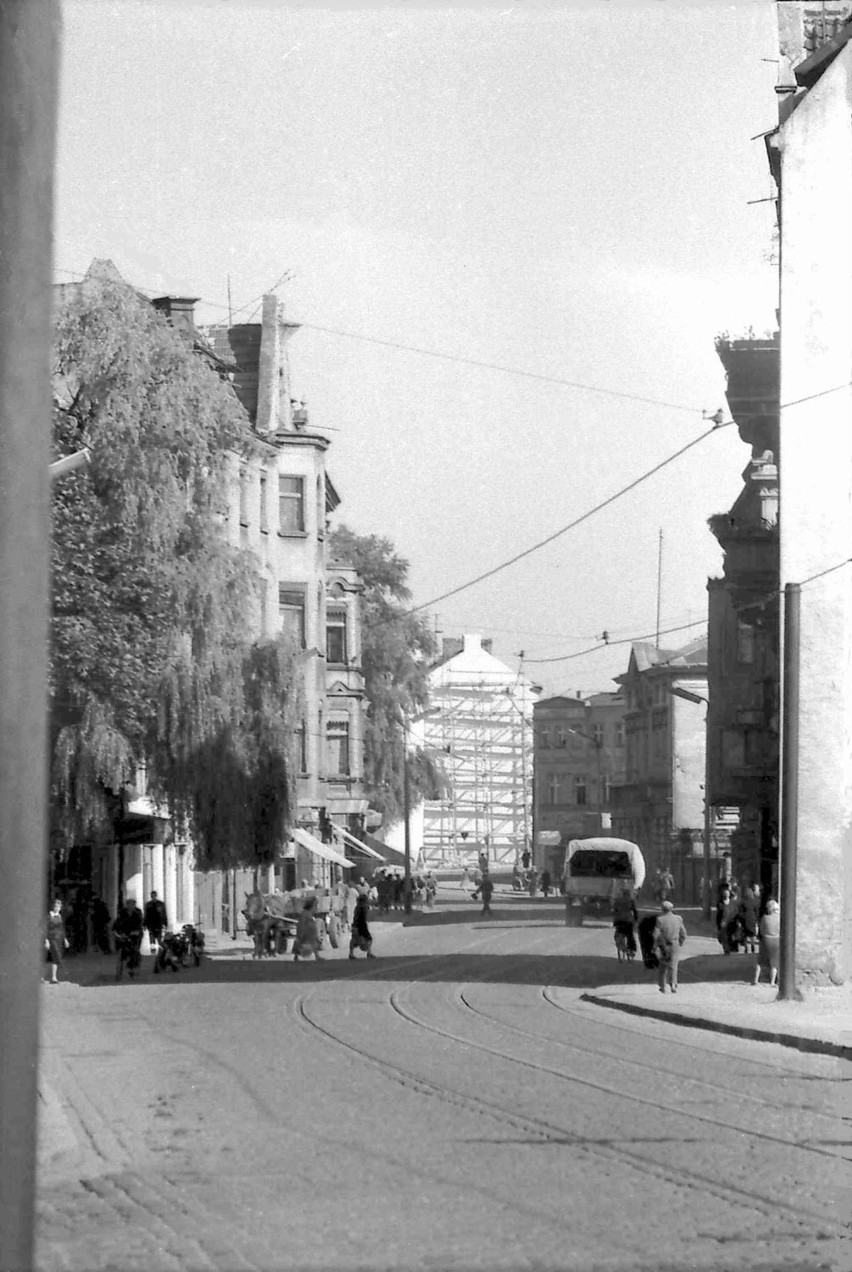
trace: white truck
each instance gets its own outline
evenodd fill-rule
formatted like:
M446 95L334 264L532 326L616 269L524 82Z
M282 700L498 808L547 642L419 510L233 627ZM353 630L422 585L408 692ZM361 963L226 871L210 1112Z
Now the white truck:
M623 839L608 837L571 840L565 852L563 875L563 887L566 909L566 925L581 926L586 915L609 915L613 898L626 886L635 897L645 878L645 862L638 844Z

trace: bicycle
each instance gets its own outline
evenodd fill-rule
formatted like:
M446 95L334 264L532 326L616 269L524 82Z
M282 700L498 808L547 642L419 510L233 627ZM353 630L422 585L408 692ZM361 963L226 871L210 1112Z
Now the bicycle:
M141 937L132 937L115 934L116 951L117 957L115 982L121 982L126 965L128 974L132 978L138 974L141 962Z
M631 962L635 955L635 948L631 948L631 941L625 926L616 926L614 930L614 940L619 961L627 960Z

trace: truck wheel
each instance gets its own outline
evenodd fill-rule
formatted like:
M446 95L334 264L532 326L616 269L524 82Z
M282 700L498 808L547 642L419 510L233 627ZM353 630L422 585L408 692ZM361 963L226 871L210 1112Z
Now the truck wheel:
M339 947L340 939L340 925L337 916L332 914L327 921L327 927L328 937L331 948L336 949Z

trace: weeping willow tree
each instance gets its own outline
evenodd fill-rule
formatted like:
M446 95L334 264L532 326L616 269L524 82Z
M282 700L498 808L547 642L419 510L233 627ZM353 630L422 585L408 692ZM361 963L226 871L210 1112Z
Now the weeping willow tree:
M58 314L55 349L54 449L57 457L88 445L92 464L54 485L53 598L51 661L52 810L54 834L67 843L107 832L140 760L147 763L149 792L193 838L201 865L250 865L269 860L289 821L293 802L295 729L302 714L292 655L279 641L255 642L254 625L260 581L255 557L230 546L223 531L232 456L249 454L256 442L234 394L192 345L124 284L102 281L82 287Z
M445 778L430 756L417 746L404 748L405 723L428 707L428 671L436 652L436 641L424 619L409 609L408 561L398 555L390 539L374 535L361 536L342 525L331 534L332 556L356 566L363 586L361 615L362 629L362 661L366 696L370 705L365 730L365 782L371 806L382 813L386 824L398 823L403 817L404 752L407 748L411 803L437 798L446 787Z

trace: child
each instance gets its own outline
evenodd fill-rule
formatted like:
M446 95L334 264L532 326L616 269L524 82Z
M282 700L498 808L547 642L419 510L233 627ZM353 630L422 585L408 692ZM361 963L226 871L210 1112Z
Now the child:
M759 923L760 946L754 970L753 984L758 985L762 968L768 969L770 986L776 986L779 967L780 939L780 916L778 902L771 898L767 903L766 910Z

